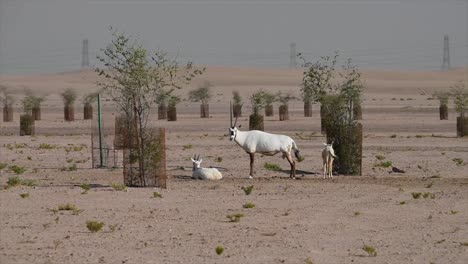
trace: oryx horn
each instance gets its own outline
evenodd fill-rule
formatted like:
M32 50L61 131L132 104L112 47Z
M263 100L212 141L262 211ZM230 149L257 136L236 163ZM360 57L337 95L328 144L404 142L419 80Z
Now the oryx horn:
M230 125L232 128L232 124L233 110L232 101L230 101Z

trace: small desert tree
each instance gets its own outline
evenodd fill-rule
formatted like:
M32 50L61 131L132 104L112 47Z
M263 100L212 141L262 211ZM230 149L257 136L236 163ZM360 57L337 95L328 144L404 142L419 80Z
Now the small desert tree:
M65 121L74 121L74 103L76 100L77 96L76 92L73 88L69 88L62 92L61 94L64 104L64 117Z
M263 131L264 129L264 119L263 115L260 114L261 109L265 108L264 91L258 91L251 95L250 99L252 107L252 113L249 117L249 130L259 130Z
M360 70L356 66L352 64L351 59L348 59L345 65L342 66L342 71L340 75L344 80L340 88L340 94L344 97L347 102L348 110L348 115L350 120L358 120L362 119L361 100L362 91L364 86L362 82Z
M241 117L242 115L242 98L239 93L238 91L233 91L233 99L234 103L233 108L233 113L234 117Z
M440 104L439 108L439 112L440 120L448 120L448 103L450 94L447 92L442 92L440 91L435 93L432 95L438 99Z
M321 103L320 114L321 112L321 123L322 133L326 133L328 143L334 142L334 148L338 157L336 164L339 172L343 174L350 174L355 175L361 173L362 155L362 125L356 122L356 114L355 105L360 103L363 86L361 79L361 75L357 67L348 59L340 76L344 82L338 83L334 78L336 74L335 69L338 53L335 53L334 57L321 57L318 61L311 63L304 62L305 68L302 87L302 96L310 96L313 100Z
M131 148L130 161L138 164L138 175L140 186L146 186L145 168L149 168L147 162L155 159L159 153L152 146L151 134L147 127L149 115L158 95L169 90L181 88L181 85L187 84L196 76L203 73L204 69L195 68L191 62L181 66L175 59L169 57L165 51L157 51L150 54L143 46L137 43L129 37L115 31L111 28L113 38L110 44L97 57L104 67L95 69L103 79L97 83L115 102L120 110L126 117L132 127L131 141L136 144Z
M84 121L85 120L93 119L93 108L92 103L96 101L98 99L99 93L100 92L95 92L85 95L82 99L84 105L83 108Z
M32 111L35 106L37 105L37 101L41 99L32 95L30 91L26 91L27 96L25 96L22 101L23 109L24 114L20 115L20 136L29 135L33 135L34 133L34 120L35 120L32 115ZM40 106L40 101L39 104Z
M13 120L13 105L15 101L15 98L10 94L6 86L1 86L0 89L0 98L3 105L3 121L6 122L12 122Z
M180 96L172 95L168 97L168 109L167 120L170 121L177 121L177 109L176 107L177 105L181 100Z
M307 98L311 103L317 102L321 103L323 98L328 94L336 93L337 87L333 85L332 81L334 77L336 64L338 56L336 51L333 57L327 56L323 56L318 60L314 62L308 62L299 52L298 57L303 61L302 66L304 69L302 82L301 89L301 94L303 98ZM322 103L320 109L322 133L325 133L323 124L324 112Z
M457 118L457 136L463 137L468 134L468 117L465 117L465 113L468 109L468 88L461 80L451 87L451 94L454 99L454 104L456 112L460 114Z
M208 103L212 96L211 87L214 87L213 86L209 81L205 81L197 88L189 92L189 99L193 102L199 102L201 103L200 110L200 117L203 118L209 118L209 105Z
M279 91L276 95L276 97L281 104L279 107L279 119L280 121L289 120L289 110L288 112L289 101L294 99L296 98L289 93L286 93L284 94L280 92Z
M277 99L277 96L274 94L268 92L264 92L263 95L263 97L265 105L265 116L272 116L274 115L273 104Z

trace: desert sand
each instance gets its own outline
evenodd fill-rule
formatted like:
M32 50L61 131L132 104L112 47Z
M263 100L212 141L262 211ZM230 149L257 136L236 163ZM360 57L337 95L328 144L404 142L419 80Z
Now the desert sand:
M0 83L7 86L19 100L25 88L47 96L42 108L42 120L36 123L36 136L19 137L19 120L20 104L16 103L14 123L0 123L0 162L7 165L0 174L0 263L326 263L468 263L468 138L456 138L455 122L456 114L450 103L449 120L439 120L438 111L439 102L430 96L437 90L446 90L458 80L463 80L465 74L461 69L443 72L364 71L363 124L364 129L363 176L335 175L333 181L321 179L321 152L325 138L320 132L319 106L314 105L312 118L303 117L301 101L290 102L290 121L278 121L278 105L275 105L275 116L265 118L265 131L289 135L295 140L306 160L298 164L297 180L289 179L289 165L279 155L271 157L257 155L254 179L248 179L249 156L228 138L229 102L233 90L238 90L245 100L244 115L237 121L246 129L251 108L247 98L255 90L290 91L298 97L302 71L297 70L216 67L208 67L206 74L196 80L191 88L207 79L214 84L209 119L199 119L199 104L185 101L178 104L178 121L172 122L153 120L154 126L165 127L167 132L167 152L168 188L129 188L115 191L113 185L123 183L122 169L91 169L91 121L82 119L82 104L76 103L76 122L64 122L60 92L69 87L74 88L82 95L95 90L96 75L91 71L38 75L0 77ZM192 180L190 158L195 154L200 154L206 167L218 167L225 177L219 181ZM105 131L113 131L115 108L110 101L104 101ZM8 179L14 175L26 180L34 180L36 186L19 186L6 188ZM85 225L88 220L102 221L106 224L101 231L92 234ZM388 161L406 173L391 173L391 169L377 166L382 161ZM271 171L264 168L264 162L278 164L283 170ZM238 222L230 222L226 215L238 213L245 215ZM18 176L9 168L14 164L27 170ZM75 205L76 211L55 210L66 204ZM244 194L242 186L254 186L251 195ZM364 246L373 247L376 257L363 250ZM83 195L82 184L89 184L92 188ZM225 248L220 256L214 251L219 245ZM189 87L176 92L186 97ZM255 203L255 208L242 208L245 203ZM412 193L425 193L415 200ZM162 198L154 198L154 192L160 193ZM50 150L40 145L49 144ZM30 194L25 199L20 194Z

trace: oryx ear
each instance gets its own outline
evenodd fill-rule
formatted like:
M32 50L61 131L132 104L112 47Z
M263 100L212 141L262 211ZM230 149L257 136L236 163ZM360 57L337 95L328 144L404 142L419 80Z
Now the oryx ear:
M200 159L199 161L201 164L202 160L202 159Z
M328 146L328 144L327 143L323 143L324 146Z
M191 160L192 162L196 162L195 161L192 157Z

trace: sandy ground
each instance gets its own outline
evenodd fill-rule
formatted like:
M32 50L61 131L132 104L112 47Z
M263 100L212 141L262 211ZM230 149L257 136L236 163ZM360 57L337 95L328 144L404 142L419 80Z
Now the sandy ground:
M226 136L229 123L227 103L233 90L239 90L245 97L255 89L297 91L296 85L300 82L300 71L257 69L234 69L215 67L203 77L215 84L214 98L210 105L211 119L198 119L199 105L183 101L178 108L178 122L154 121L155 125L167 128L167 149L168 189L148 188L128 188L124 191L115 190L111 185L123 182L122 170L91 169L90 121L82 121L82 111L77 107L76 122L64 123L59 94L62 88L75 87L82 94L93 90L95 77L89 72L34 76L9 76L0 78L19 97L25 87L47 95L43 110L43 119L36 124L38 135L34 137L18 137L18 112L13 123L0 123L0 163L21 166L28 169L18 177L35 181L35 187L22 186L0 189L0 263L468 263L468 140L455 137L455 113L451 110L447 121L438 121L438 101L429 99L436 89L445 89L464 76L458 69L447 73L365 71L366 89L364 97L364 140L363 177L337 175L333 181L321 179L321 148L325 138L321 136L317 105L312 118L303 118L301 102L292 102L290 106L291 121L279 122L275 105L275 117L266 118L265 129L270 132L286 134L294 138L306 160L298 164L298 180L290 180L287 162L279 157L256 157L256 177L252 180L246 179L249 169L249 157ZM216 182L190 180L191 164L189 158L195 154L202 154L203 165L219 167L225 178ZM403 174L389 173L389 169L377 166L378 156L407 172ZM113 126L113 106L105 101L105 125L108 132ZM106 224L100 232L92 233L85 227L88 220L102 221ZM17 175L8 167L0 170L0 185L5 186L8 178ZM64 204L75 205L80 211L53 211ZM263 166L265 162L279 164L282 171L268 171ZM373 246L378 256L372 257L362 249L364 245ZM244 213L239 222L230 222L226 215ZM428 193L426 198L413 199L412 192ZM246 195L241 187L254 185L253 193ZM83 195L82 183L91 184L91 190ZM224 246L224 254L216 255L216 246ZM247 117L238 119L244 127L248 126ZM254 208L242 208L248 202L256 204ZM153 198L154 191L162 194L162 198ZM51 149L41 148L41 144L50 144ZM247 102L244 110L247 114L250 109ZM19 195L28 193L29 197L23 198ZM70 171L74 163L78 169Z

